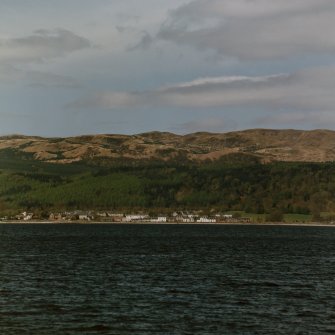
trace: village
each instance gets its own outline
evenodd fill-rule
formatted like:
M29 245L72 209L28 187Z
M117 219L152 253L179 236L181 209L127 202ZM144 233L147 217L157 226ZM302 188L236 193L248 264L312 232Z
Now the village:
M132 214L122 213L116 213L108 211L101 211L97 212L93 211L81 211L77 210L75 211L53 212L49 213L47 217L42 217L31 212L23 212L12 217L1 217L0 221L33 222L69 223L73 222L84 223L166 223L179 223L183 224L200 223L250 223L251 219L248 217L241 217L237 215L229 214L224 214L202 215L201 214L187 211L176 211L168 215L155 215L143 213Z

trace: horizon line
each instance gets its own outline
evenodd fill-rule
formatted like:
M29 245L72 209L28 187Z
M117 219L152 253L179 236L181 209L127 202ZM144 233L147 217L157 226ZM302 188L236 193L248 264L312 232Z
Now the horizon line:
M0 138L11 137L24 137L47 138L69 138L73 137L94 136L124 136L131 137L144 135L157 133L160 134L168 134L181 137L193 135L198 134L208 134L217 135L233 133L252 131L285 131L308 132L324 131L329 132L335 132L335 130L332 129L322 128L306 129L288 128L247 128L243 129L235 130L230 130L219 132L210 131L202 130L186 133L175 133L171 131L151 130L138 133L133 133L129 134L125 133L83 133L68 135L59 136L47 135L39 135L20 133L16 133L0 134Z

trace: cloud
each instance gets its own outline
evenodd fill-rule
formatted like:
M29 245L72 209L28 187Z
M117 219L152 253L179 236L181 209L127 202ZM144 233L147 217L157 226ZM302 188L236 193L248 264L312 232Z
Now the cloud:
M188 82L178 83L174 85L162 87L152 91L136 92L110 92L100 93L90 97L86 97L72 104L72 107L82 108L89 107L98 107L108 109L118 109L122 108L133 109L146 107L155 108L170 107L198 109L240 107L245 108L261 108L271 110L287 109L316 110L325 111L332 110L335 105L335 67L327 67L304 70L289 74L278 74L266 76L233 76L201 78Z
M40 63L52 59L66 56L76 51L92 47L90 41L67 30L59 29L50 31L41 29L36 31L31 35L25 37L15 38L0 39L0 82L7 84L22 83L28 86L48 87L71 88L79 88L78 82L69 76L56 74L42 71L30 70L29 65L36 63Z
M50 30L45 30L41 29L36 31L31 35L23 37L17 38L0 39L0 63L7 64L36 63L42 62L47 60L66 56L76 51L92 47L90 41L83 37L77 35L70 31L62 29Z
M97 106L108 109L145 107L149 106L156 107L162 107L166 106L175 107L197 108L220 107L239 104L246 104L255 101L259 101L261 93L261 89L265 90L270 85L275 85L286 79L289 75L280 74L279 75L255 77L236 76L228 77L200 78L193 81L180 83L173 85L162 87L152 91L136 92L106 92L90 97L81 99L73 104L74 107L92 107Z
M162 26L157 36L158 39L169 41L182 45L188 45L201 50L208 49L214 50L222 56L233 57L243 60L260 60L275 59L300 55L308 53L326 53L335 51L335 35L328 32L335 30L335 2L331 0L283 0L279 1L257 0L195 0L170 12L168 19Z

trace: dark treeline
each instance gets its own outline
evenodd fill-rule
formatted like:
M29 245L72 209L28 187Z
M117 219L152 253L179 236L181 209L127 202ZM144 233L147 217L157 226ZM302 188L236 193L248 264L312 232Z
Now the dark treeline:
M39 164L35 170L24 171L21 165L19 172L3 169L0 175L0 212L12 210L25 210L102 209L199 209L214 208L221 211L242 211L261 214L274 212L308 214L316 216L321 212L335 212L335 163L281 163L261 164L256 161L236 160L224 160L199 164L184 162L175 163L149 162L116 163L111 166L77 166L47 165Z

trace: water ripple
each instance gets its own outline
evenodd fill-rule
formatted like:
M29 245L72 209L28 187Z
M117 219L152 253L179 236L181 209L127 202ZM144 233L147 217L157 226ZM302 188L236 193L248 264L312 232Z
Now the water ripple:
M145 225L141 226L103 225L54 225L0 225L0 335L113 334L117 335L132 334L140 335L167 334L328 334L335 332L335 230L331 228L310 227L188 226Z

